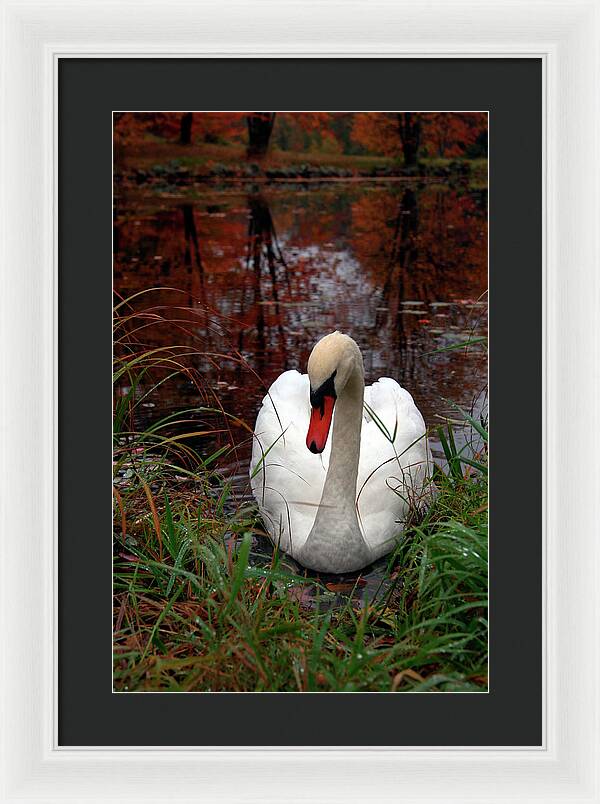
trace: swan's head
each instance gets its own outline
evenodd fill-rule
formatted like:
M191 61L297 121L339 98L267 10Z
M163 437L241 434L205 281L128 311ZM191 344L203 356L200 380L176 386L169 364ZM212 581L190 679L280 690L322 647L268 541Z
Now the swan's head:
M321 338L314 347L309 357L307 370L310 383L310 400L312 409L310 422L306 440L307 448L314 453L321 453L325 448L331 424L336 399L343 391L348 381L357 368L362 372L362 356L358 346L352 338L337 331Z

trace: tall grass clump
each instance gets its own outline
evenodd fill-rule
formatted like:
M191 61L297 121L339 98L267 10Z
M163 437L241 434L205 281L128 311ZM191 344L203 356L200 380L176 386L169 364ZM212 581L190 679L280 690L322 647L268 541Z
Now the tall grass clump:
M484 424L457 410L457 419L477 436L477 445L457 449L453 423L445 422L438 435L446 456L445 467L435 470L436 496L430 508L416 512L393 553L378 564L378 587L366 595L364 576L321 576L307 572L283 554L265 549L264 533L253 504L237 498L217 467L222 456L251 435L248 426L224 412L203 380L202 362L217 359L182 311L182 321L166 320L158 308L134 309L132 301L120 302L115 313L114 505L114 688L118 691L483 691L487 690L487 438ZM194 385L198 406L151 421L144 419L144 407L163 384L184 379ZM180 332L185 345L157 347L146 336L149 328L159 325ZM218 359L242 359L233 350ZM214 449L216 435L226 443Z

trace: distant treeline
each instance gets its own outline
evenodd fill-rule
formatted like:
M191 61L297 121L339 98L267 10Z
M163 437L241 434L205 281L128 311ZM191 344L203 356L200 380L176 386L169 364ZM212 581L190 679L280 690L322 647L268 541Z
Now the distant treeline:
M270 147L285 151L359 155L388 156L399 159L406 167L415 166L422 157L453 157L474 158L487 156L487 114L478 112L444 112L426 113L406 112L372 113L340 113L314 112L296 113L250 112L222 113L209 112L131 113L114 114L115 141L123 145L143 142L152 136L186 145L207 143L244 145L248 159L260 160L267 157Z

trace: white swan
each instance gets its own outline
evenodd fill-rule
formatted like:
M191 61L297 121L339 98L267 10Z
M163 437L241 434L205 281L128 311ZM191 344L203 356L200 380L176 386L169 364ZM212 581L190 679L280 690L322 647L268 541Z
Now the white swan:
M307 568L323 572L341 573L360 569L395 548L412 498L427 494L430 460L423 419L410 394L391 378L382 378L365 389L363 361L359 347L351 337L337 332L324 336L314 347L308 360L308 375L292 370L282 373L270 388L257 417L250 470L251 484L266 528L272 541ZM333 419L332 439L327 437Z

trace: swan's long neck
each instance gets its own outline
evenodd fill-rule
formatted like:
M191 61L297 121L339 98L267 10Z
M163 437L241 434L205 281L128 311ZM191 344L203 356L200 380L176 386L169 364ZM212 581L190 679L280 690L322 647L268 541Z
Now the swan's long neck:
M352 571L370 562L370 551L363 538L358 521L356 507L357 478L360 449L364 387L364 373L361 361L357 360L355 368L339 396L336 403L332 434L332 441L329 465L320 503L313 526L300 555L300 561L312 569L325 572L339 572Z
M356 489L360 448L364 391L364 373L358 364L336 403L332 434L332 441L329 465L321 500L321 507L332 506L355 510Z

